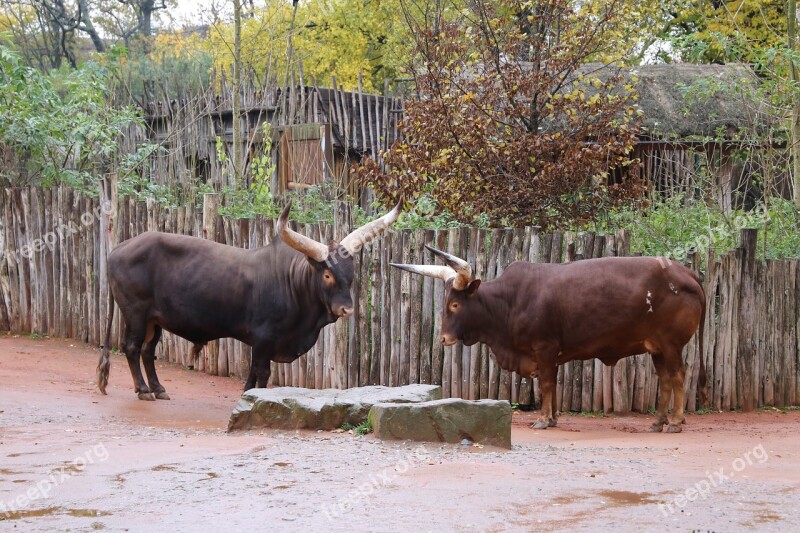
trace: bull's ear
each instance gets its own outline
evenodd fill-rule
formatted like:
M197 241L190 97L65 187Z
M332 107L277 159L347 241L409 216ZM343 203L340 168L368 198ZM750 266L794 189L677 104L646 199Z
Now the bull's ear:
M467 296L470 296L475 293L480 286L482 280L478 279L474 279L476 280L471 281L464 291Z

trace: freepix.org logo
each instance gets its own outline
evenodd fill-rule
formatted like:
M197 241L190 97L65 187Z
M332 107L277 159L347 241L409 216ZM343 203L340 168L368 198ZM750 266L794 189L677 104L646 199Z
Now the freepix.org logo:
M733 460L729 470L722 466L717 470L705 472L706 478L700 480L675 497L671 503L658 503L659 508L665 517L680 510L690 503L699 499L704 500L715 490L744 470L756 463L762 464L769 459L769 455L761 443L752 449L747 451L741 456Z
M9 519L16 513L26 508L34 502L48 498L53 491L74 476L80 473L89 465L106 461L110 457L105 444L101 442L89 449L83 454L75 458L65 466L60 468L31 486L26 491L7 501L0 501L0 519Z

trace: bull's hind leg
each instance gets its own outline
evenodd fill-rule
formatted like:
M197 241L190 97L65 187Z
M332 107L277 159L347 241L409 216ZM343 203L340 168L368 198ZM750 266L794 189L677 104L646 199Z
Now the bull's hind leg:
M140 360L142 345L145 339L145 327L136 327L130 323L126 323L124 339L124 349L131 373L134 385L134 389L140 400L145 400L154 401L155 398L145 382L141 371Z
M663 431L663 426L668 423L668 418L667 413L672 390L672 383L666 371L666 367L663 354L659 353L652 353L651 356L659 378L659 395L657 415L657 420L651 425L650 432L659 432Z
M539 419L532 425L532 429L546 429L549 427L555 427L557 423L556 410L556 379L557 367L544 366L540 369L538 378L542 393L542 405Z
M148 327L148 337L151 337L146 342L141 355L150 389L157 399L165 400L169 400L170 398L165 389L160 383L157 376L155 365L155 350L162 334L162 327L153 324L151 332Z
M684 396L685 366L683 362L682 349L674 349L668 355L665 351L665 362L669 381L670 380L674 397L673 412L667 431L674 433L681 432L681 425L685 422L684 409Z
M651 355L659 377L659 401L657 419L651 427L651 431L662 432L664 424L668 424L667 432L674 433L681 432L681 425L685 422L684 411L684 383L685 369L683 364L681 350L670 348L665 348L663 353L655 353ZM674 394L674 410L671 423L668 419L668 411L670 399Z

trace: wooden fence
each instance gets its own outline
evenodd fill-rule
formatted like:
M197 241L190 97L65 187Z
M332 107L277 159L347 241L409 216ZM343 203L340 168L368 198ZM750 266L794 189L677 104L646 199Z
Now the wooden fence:
M323 329L316 346L292 364L272 364L271 384L317 388L418 383L441 383L445 397L497 398L528 405L539 401L538 382L499 369L485 345L443 347L438 340L443 292L442 283L389 268L389 262L422 263L434 261L423 247L428 243L470 260L482 280L498 277L513 260L556 262L629 253L626 232L605 235L540 232L536 229L456 229L389 232L356 255L355 316ZM104 208L103 202L65 189L0 189L0 330L73 338L96 345L102 344L109 309L105 254L115 244L149 229L206 237L234 246L252 248L267 245L274 233L274 221L264 218L233 220L222 217L203 217L203 210L190 207L169 210L124 198ZM704 358L708 374L709 408L724 409L755 405L796 405L800 396L800 354L798 261L755 261L755 231L743 231L744 247L720 256L709 251L703 276L707 297ZM577 411L645 411L656 406L658 390L656 373L648 354L622 360L614 367L605 367L597 360L571 362L559 367L557 390L559 409ZM209 374L245 377L249 370L250 348L229 338L204 348L196 368ZM166 332L157 353L161 358L191 366L191 344ZM687 367L687 409L694 410L700 351L695 337L683 351ZM296 228L308 236L322 240L346 233L345 216L337 229L325 223ZM115 357L116 372L111 387L128 388L127 367ZM117 312L111 342L118 347L122 332ZM693 255L690 264L699 269L699 254Z

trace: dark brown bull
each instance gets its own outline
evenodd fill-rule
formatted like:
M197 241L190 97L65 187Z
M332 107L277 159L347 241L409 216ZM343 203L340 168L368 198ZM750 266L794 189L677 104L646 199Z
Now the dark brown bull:
M499 278L483 283L473 277L470 265L457 257L429 247L431 251L443 259L449 266L393 264L393 266L415 273L442 279L446 284L441 334L442 343L447 346L462 340L467 346L482 342L491 348L500 367L527 377L538 377L542 392L541 416L533 427L540 429L556 426L556 378L558 365L571 361L595 358L610 366L625 357L646 352L651 354L660 382L658 415L650 430L660 432L668 421L667 414L670 398L674 394L674 411L667 432L680 432L684 417L684 368L682 349L704 322L705 295L697 276L687 267L664 259L649 257L605 258L585 260L563 264L535 264L521 261L511 264ZM701 396L704 396L705 371L701 357L700 378ZM699 340L702 354L703 342L701 333Z
M397 219L401 208L399 204L390 213L354 231L339 243L333 242L326 246L293 231L287 226L289 205L278 219L278 238L264 248L247 250L193 237L157 232L144 233L120 244L108 257L111 303L106 340L97 370L98 388L105 394L109 370L109 347L114 301L118 304L125 324L123 346L133 379L135 391L142 400L170 399L156 374L154 353L164 329L195 343L194 357L208 341L230 336L252 346L252 363L245 389L266 386L270 373L270 361L292 362L312 347L324 326L353 313L351 287L354 277L353 254ZM145 384L140 365L140 353L149 384Z

